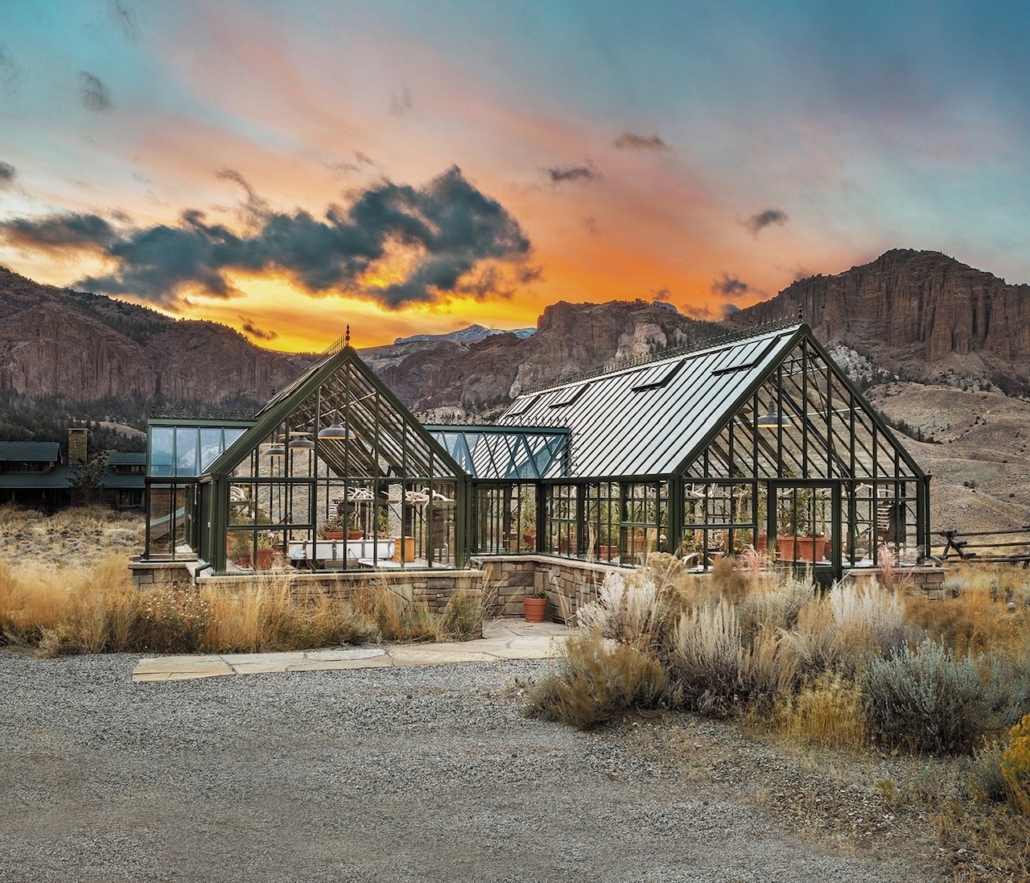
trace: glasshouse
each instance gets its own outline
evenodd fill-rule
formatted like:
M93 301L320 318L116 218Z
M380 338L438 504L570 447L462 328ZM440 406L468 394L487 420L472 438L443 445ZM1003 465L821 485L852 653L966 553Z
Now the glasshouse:
M195 559L215 573L246 572L278 565L317 571L462 568L472 556L546 555L620 565L639 565L652 550L672 553L700 571L749 547L769 554L772 559L839 578L846 569L876 566L884 554L915 564L929 547L929 479L805 326L796 322L731 336L715 346L673 351L518 395L495 425L423 426L341 340L248 421L152 420L149 433L147 559Z

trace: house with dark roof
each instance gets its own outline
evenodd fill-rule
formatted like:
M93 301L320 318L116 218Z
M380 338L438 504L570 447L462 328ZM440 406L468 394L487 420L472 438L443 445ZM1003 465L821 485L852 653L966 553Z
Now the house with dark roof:
M68 506L73 502L78 482L83 473L83 467L65 463L59 442L14 441L0 443L0 504L14 504L49 512ZM113 452L108 455L107 464L98 488L102 500L115 508L126 509L142 509L144 501L146 453L127 453Z

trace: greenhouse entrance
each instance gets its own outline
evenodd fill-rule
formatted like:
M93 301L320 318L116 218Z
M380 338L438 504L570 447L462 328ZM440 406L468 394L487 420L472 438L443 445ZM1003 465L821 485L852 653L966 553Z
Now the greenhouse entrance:
M776 505L769 507L769 545L779 561L793 564L796 570L811 569L819 583L840 579L842 572L832 563L840 560L839 551L841 539L841 489L839 484L787 481L768 481L768 498L776 499Z

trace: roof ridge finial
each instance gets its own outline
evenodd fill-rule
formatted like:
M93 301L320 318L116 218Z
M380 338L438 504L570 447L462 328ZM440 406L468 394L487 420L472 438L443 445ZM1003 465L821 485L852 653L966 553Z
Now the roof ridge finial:
M804 323L803 309L803 305L799 300L798 309L798 318L799 322Z
M345 347L350 347L350 326L349 322L346 326L345 341Z

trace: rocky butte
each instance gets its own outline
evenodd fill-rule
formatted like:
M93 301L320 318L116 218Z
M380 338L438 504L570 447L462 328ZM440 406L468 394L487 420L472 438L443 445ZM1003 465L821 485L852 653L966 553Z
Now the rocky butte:
M772 299L743 310L730 317L734 323L749 324L801 312L820 340L827 344L842 343L868 357L874 364L914 380L951 383L983 379L1012 394L1030 393L1030 285L1015 285L937 252L894 249L869 263L832 276L818 275L795 282Z

